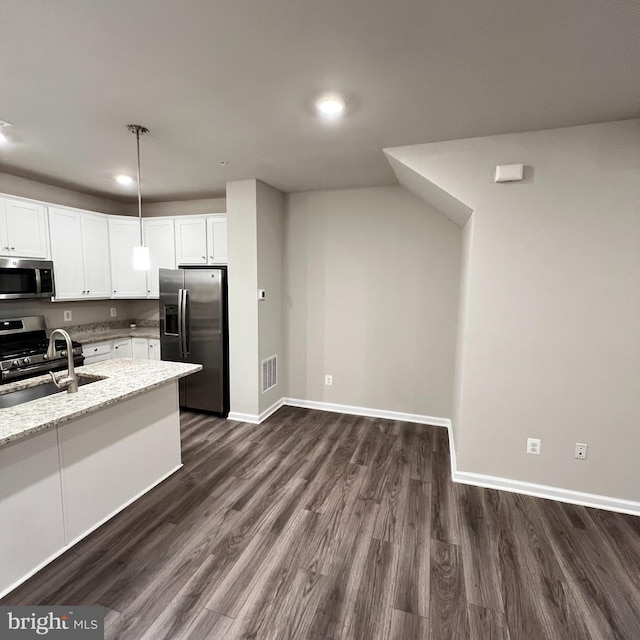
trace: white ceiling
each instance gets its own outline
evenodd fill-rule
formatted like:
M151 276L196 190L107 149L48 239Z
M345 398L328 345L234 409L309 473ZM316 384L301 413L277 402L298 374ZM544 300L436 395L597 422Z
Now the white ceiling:
M161 200L222 196L226 181L256 177L285 191L393 184L396 178L381 149L387 147L638 117L640 102L640 2L634 0L50 0L4 0L0 5L0 119L14 124L8 132L15 142L0 151L0 170L124 201L134 195L112 181L115 173L135 170L135 137L124 128L127 123L142 123L152 131L142 141L143 197ZM311 103L325 90L343 91L350 110L340 124L328 125L315 118Z

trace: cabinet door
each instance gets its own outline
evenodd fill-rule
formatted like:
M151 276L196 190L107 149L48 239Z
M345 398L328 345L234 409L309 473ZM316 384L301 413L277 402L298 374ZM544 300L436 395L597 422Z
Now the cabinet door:
M228 260L227 239L227 222L226 218L211 218L207 220L207 243L208 251L207 255L209 264L227 264Z
M149 359L148 339L144 338L131 338L132 348L132 357L135 359Z
M5 199L4 206L4 213L6 229L6 240L1 250L6 255L34 258L47 258L46 213L43 205L15 200Z
M108 220L105 215L83 212L80 216L82 235L82 253L84 269L86 297L91 298L111 298L111 279Z
M205 219L175 219L176 251L177 265L192 264L207 264L207 254L206 223Z
M144 220L145 236L145 242L150 251L150 269L147 275L147 295L151 298L159 298L159 268L176 269L175 239L174 224L173 219L163 219L161 220Z
M132 358L132 341L130 337L125 339L115 340L113 342L113 358Z
M161 360L160 345L160 339L148 339L148 352L150 360Z
M52 259L54 263L54 271L56 299L81 299L87 296L84 281L80 212L49 207L49 218Z
M112 298L146 298L146 272L134 270L133 265L133 248L140 245L139 228L138 219L129 219L122 217L109 217L108 222L111 270Z

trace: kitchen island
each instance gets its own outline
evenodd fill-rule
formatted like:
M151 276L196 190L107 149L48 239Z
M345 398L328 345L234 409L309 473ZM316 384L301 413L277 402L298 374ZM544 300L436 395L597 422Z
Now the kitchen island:
M63 392L41 399L0 410L0 596L9 591L181 467L178 395L178 379L201 370L200 365L159 361L117 359L79 367L76 373L96 380L82 386L73 394ZM47 376L2 385L0 394L43 383Z

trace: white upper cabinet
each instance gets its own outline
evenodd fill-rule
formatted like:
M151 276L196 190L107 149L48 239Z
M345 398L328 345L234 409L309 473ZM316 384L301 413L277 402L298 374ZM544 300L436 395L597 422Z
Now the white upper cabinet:
M137 219L121 216L109 216L108 221L111 271L112 298L147 298L147 284L146 279L147 275L145 271L138 271L133 268L133 248L140 245L139 223Z
M56 287L56 300L68 299L111 298L108 224L106 215L101 214L49 207L49 216L51 249Z
M175 220L175 240L177 265L187 265L191 264L198 265L207 264L207 249L206 220L203 218L179 218Z
M48 258L47 243L47 232L46 211L43 205L26 201L3 198L0 202L0 255L30 258Z
M207 230L208 264L227 264L228 260L227 239L227 217L207 218Z
M175 218L176 247L176 260L178 265L227 264L227 220L225 215L218 216Z
M60 209L49 207L49 216L51 251L54 268L56 299L78 299L86 296L86 287L84 281L84 272L80 212L72 210Z
M160 218L162 219L144 219L144 229L145 243L150 251L150 269L147 273L147 297L154 298L159 298L159 268L175 269L177 265L176 259L174 224L174 219Z
M84 272L86 291L86 297L95 298L105 298L111 296L111 280L109 246L108 220L105 215L89 213L82 213L81 218Z

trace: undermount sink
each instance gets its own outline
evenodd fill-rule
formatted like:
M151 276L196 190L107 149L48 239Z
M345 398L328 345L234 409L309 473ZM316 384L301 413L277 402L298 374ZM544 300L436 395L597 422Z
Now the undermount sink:
M53 382L46 382L39 385L9 392L5 394L0 395L0 409L7 408L59 393L67 393L66 390L57 388ZM102 378L83 376L78 376L78 385L83 386L101 380Z

